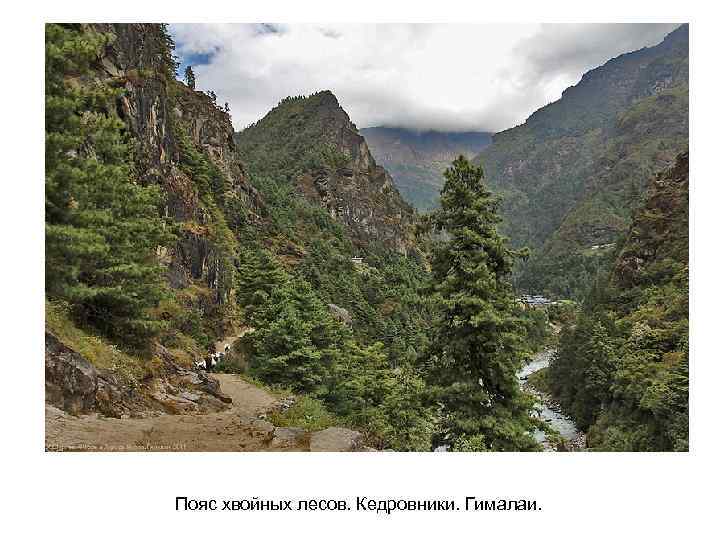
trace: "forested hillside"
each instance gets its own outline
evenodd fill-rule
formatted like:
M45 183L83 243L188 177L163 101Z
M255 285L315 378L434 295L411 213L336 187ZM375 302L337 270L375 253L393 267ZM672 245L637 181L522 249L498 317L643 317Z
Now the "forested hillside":
M491 134L483 132L454 132L420 131L379 126L361 129L360 133L364 136L376 160L390 172L402 196L419 211L427 211L437 206L444 181L443 172L459 154L471 159L483 148L491 143Z
M324 91L312 95L286 98L258 122L235 135L239 153L257 178L269 179L296 185L305 197L327 209L332 217L344 225L357 246L363 247L376 240L395 250L406 253L412 249L414 214L412 209L400 196L390 175L376 163L365 141L331 92Z
M622 55L585 74L577 85L565 90L560 100L537 111L522 125L495 135L491 146L481 152L474 160L485 169L489 183L503 198L504 231L516 246L531 246L534 254L515 280L524 289L580 298L586 293L608 254L607 249L596 247L613 244L628 225L633 210L644 192L646 179L669 165L678 153L688 148L688 26L683 24L658 45Z
M689 172L688 153L678 155L675 165L651 180L642 204L633 217L631 225L616 249L608 272L598 278L576 324L563 330L557 355L549 370L550 385L564 407L588 433L588 445L598 450L647 451L688 450L689 348L688 336L689 294L689 241Z
M233 348L216 369L244 375L271 387L300 396L287 414L309 429L336 424L360 429L370 446L400 450L427 450L440 443L454 450L537 450L529 434L531 401L521 393L514 373L531 349L541 346L543 319L527 313L514 302L509 281L516 255L498 234L497 204L485 187L481 171L461 158L448 170L440 208L417 231L414 212L400 197L389 174L376 164L363 139L330 91L286 100L255 125L234 136L228 110L218 105L214 94L195 91L193 76L178 82L172 40L163 24L52 25L46 30L46 245L47 343L62 343L46 351L46 366L56 390L73 377L55 377L58 365L67 367L70 356L92 376L92 393L106 393L97 381L110 380L133 396L153 385L147 401L161 401L167 411L196 410L198 397L182 389L190 379L217 393L217 384L188 371L230 336ZM169 371L184 381L178 389L167 379ZM485 317L473 315L482 306Z

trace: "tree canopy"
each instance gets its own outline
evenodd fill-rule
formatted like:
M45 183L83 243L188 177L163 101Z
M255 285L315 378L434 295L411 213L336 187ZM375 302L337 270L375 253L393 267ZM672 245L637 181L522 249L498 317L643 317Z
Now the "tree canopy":
M522 321L514 315L512 289L509 280L514 260L521 254L508 248L507 240L498 234L498 202L484 185L482 168L471 165L465 157L459 156L445 173L446 182L441 194L440 207L427 218L428 224L440 238L435 244L431 258L433 283L432 288L437 304L437 323L431 339L429 370L434 392L442 408L441 429L447 443L477 450L525 450L534 448L534 442L528 433L531 428L528 412L531 404L521 392L515 375L524 354L524 329Z

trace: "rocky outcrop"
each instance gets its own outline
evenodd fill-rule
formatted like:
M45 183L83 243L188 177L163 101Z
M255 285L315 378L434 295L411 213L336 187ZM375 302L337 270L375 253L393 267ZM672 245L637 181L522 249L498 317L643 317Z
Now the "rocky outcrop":
M328 307L332 316L337 320L349 326L352 325L353 320L350 312L346 309L331 303L328 306Z
M363 447L363 437L361 433L345 428L331 427L320 431L314 432L310 439L310 452L347 452L356 451Z
M396 251L406 253L413 248L415 243L413 235L414 211L401 197L387 171L376 163L365 140L331 91L323 91L307 97L287 98L258 122L235 135L240 155L256 173L277 177L283 175L296 184L298 192L327 209L333 219L343 224L356 245L361 247L373 242L379 242Z
M653 178L648 187L648 192L644 204L636 213L626 239L615 264L612 275L613 281L623 290L638 286L647 286L645 273L647 268L661 261L672 261L683 266L687 270L689 263L689 153L679 154L674 165Z
M96 413L117 418L163 412L172 414L212 412L226 409L232 400L221 392L218 381L204 373L191 371L181 367L167 350L160 346L156 347L154 357L161 360L156 375L135 385L122 379L108 370L98 369L79 353L64 344L51 332L46 330L45 337L45 378L46 402L73 415Z
M123 94L118 100L118 113L127 125L135 147L135 169L139 182L160 185L166 196L164 214L180 223L181 238L173 249L158 254L167 267L168 280L174 288L184 288L194 280L215 291L214 303L224 303L230 292L222 286L229 281L219 261L224 255L212 234L217 219L202 201L198 182L181 163L181 144L179 132L187 133L191 144L205 155L221 172L225 181L223 199L227 207L242 208L244 219L261 221L262 200L250 183L235 150L232 125L228 113L219 108L211 97L202 92L193 90L175 80L169 69L171 49L165 29L159 24L91 24L92 30L112 35L112 40L96 63L97 76L110 81L114 86L122 88Z
M99 412L107 416L116 417L132 412L152 408L150 401L130 387L122 385L114 375L106 371L99 371L81 355L63 344L52 332L45 331L45 380L46 402L74 415L95 412Z

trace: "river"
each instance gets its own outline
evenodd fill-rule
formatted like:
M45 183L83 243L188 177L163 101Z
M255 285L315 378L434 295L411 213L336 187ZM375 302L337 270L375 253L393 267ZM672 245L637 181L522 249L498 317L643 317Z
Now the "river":
M549 423L552 428L568 441L567 447L571 450L579 450L585 448L585 435L577 427L571 418L562 413L558 405L548 396L527 385L527 377L541 369L548 367L555 350L549 349L535 355L531 361L519 370L516 374L524 391L539 399L535 409L539 417ZM538 429L533 434L536 441L542 444L546 451L554 450L547 440L546 432Z
M536 414L545 421L567 441L564 449L572 451L584 450L586 445L585 434L578 429L572 419L565 415L551 397L536 390L527 384L527 377L538 370L548 367L555 350L547 349L535 355L530 362L517 371L516 375L519 380L521 388L526 392L536 397L538 401L535 407ZM545 451L555 451L556 449L547 439L547 433L537 428L533 434L534 439L543 446ZM433 449L434 452L444 452L448 450L448 445L441 445Z

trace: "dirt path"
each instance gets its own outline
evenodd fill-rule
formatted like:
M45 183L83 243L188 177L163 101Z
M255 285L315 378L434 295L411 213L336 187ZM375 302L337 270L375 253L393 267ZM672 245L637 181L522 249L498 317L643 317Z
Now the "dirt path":
M276 397L264 390L245 381L239 376L231 374L214 374L211 376L219 380L222 392L231 397L233 408L239 413L256 417L260 414L274 408L278 405L278 401Z
M226 346L232 347L233 343L238 339L248 333L254 331L254 328L248 327L244 327L240 329L238 334L234 336L227 336L221 340L217 341L214 346L216 352L224 352Z
M294 451L306 449L293 447L278 449L268 445L273 437L273 425L256 417L260 414L278 405L275 397L234 375L219 374L214 376L220 381L222 391L234 399L232 407L227 411L201 415L167 415L138 419L121 419L107 418L94 415L75 417L46 404L46 449L58 451L245 451Z

